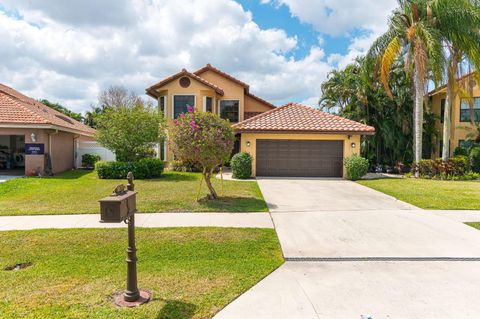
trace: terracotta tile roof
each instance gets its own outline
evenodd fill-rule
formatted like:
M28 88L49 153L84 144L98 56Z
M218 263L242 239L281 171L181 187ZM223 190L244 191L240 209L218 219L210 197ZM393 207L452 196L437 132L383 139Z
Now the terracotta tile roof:
M207 65L201 68L194 72L193 73L199 76L200 75L205 72L210 70L211 71L216 73L224 77L229 79L234 82L244 87L247 91L248 93L249 85L222 71L217 68L216 68L210 64L207 64Z
M219 94L223 96L224 95L224 91L218 86L202 78L196 74L189 72L185 69L182 69L181 71L171 76L166 78L155 84L146 89L146 93L151 96L156 98L158 94L156 93L155 89L159 88L166 84L175 80L183 76L187 76L192 78L205 85L213 89Z
M263 113L264 112L244 112L244 120L248 119Z
M7 124L42 125L51 125L55 128L72 130L77 132L80 134L90 136L94 134L95 130L35 100L22 94L19 92L7 86L0 84L0 124Z
M376 131L373 127L341 117L327 113L296 103L290 103L285 105L258 115L238 123L232 126L236 131L243 132L301 132L324 133L355 133L372 134Z

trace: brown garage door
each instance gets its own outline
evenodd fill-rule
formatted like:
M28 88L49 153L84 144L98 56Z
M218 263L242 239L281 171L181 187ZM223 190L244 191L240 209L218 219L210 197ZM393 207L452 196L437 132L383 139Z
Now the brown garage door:
M343 141L299 140L256 140L256 168L258 176L277 176L300 177L341 177L343 172Z

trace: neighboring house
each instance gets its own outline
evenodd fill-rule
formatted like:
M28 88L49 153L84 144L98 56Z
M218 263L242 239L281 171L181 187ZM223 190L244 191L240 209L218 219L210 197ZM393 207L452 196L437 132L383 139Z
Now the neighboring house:
M473 110L471 110L468 99L460 94L458 94L453 103L451 111L451 125L450 148L450 154L452 157L455 147L460 146L467 147L470 142L467 134L476 132L476 126L472 122L472 113L474 116L473 122L480 123L480 87L475 81L472 72L458 79L459 83L462 82L463 86L469 87L467 84L471 84L473 89L470 93L473 98ZM446 98L446 86L442 86L437 89L429 92L431 111L439 117L436 123L436 129L439 135L437 146L432 154L432 158L442 157L442 145L444 109ZM468 83L470 81L474 82Z
M43 175L50 165L53 174L75 168L75 145L77 140L91 140L95 130L33 99L26 96L7 86L0 84L0 174L37 175ZM50 158L49 162L46 153Z
M249 85L208 64L195 72L182 71L169 77L146 89L147 94L158 100L159 107L170 120L187 111L188 104L198 110L212 112L225 119L229 119L237 133L235 152L242 151L250 153L254 157L253 175L270 176L342 177L344 173L343 166L343 159L352 154L360 154L360 135L373 134L375 128L298 104L291 103L279 108L249 92ZM167 161L173 160L173 155L168 149L168 143L164 143L159 151L161 158Z

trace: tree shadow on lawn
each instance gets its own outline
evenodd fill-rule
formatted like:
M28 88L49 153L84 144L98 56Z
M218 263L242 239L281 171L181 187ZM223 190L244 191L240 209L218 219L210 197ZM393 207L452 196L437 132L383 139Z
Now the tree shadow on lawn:
M202 198L198 201L199 205L211 209L215 209L218 211L226 210L230 212L263 212L268 210L265 201L262 199L251 197L220 196L217 200L210 200L206 197Z
M158 314L156 318L159 319L187 319L192 318L194 314L197 307L196 305L176 300L165 300L165 304Z
M51 176L39 177L37 178L52 179L59 179L63 180L78 179L84 176L93 172L93 170L83 169L78 169L74 170L68 171Z
M169 172L165 172L160 176L162 177L151 179L142 179L142 182L148 183L149 182L155 182L159 181L168 182L192 181L198 180L200 178L196 176L195 177L194 173L187 173Z

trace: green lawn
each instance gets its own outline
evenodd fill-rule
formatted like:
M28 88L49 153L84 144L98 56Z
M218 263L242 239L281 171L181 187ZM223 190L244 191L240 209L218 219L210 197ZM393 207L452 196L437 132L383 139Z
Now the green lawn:
M0 184L0 215L72 214L99 213L99 208L98 200L111 194L115 186L121 183L126 184L126 180L99 180L95 172L78 170L64 173L57 176L44 178L23 178L11 180ZM265 201L256 182L224 181L224 193L222 197L221 182L215 178L211 180L222 199L217 201L205 201L197 202L196 199L201 173L191 173L165 172L161 178L152 180L136 180L137 204L140 212L195 211L216 211L239 212L268 211ZM207 188L203 182L201 197L207 195Z
M0 251L0 317L4 319L89 318L101 319L140 318L170 319L209 318L240 294L248 289L283 263L282 255L274 229L189 228L143 229L139 228L137 234L139 288L151 290L154 299L146 305L133 309L115 307L111 301L112 294L124 289L126 274L125 255L127 235L126 229L43 230L0 232L0 241L3 247ZM33 262L32 266L18 271L5 271L4 268L19 262Z
M476 181L444 181L407 178L403 179L388 179L366 180L357 181L359 184L364 185L414 205L420 208L427 209L472 210L480 210L480 182Z

